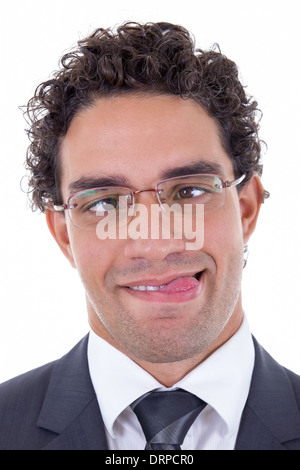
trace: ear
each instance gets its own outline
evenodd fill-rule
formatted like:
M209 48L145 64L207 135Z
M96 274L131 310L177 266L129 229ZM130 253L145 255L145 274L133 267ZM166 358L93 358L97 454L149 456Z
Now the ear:
M263 201L264 194L264 190L258 175L254 175L245 185L241 191L239 195L240 210L242 226L243 230L243 235L244 245L246 244L251 236L255 229L261 205Z
M46 210L46 219L48 227L52 235L56 241L60 248L71 264L75 269L75 264L70 243L69 235L68 233L65 215L59 212L51 210Z

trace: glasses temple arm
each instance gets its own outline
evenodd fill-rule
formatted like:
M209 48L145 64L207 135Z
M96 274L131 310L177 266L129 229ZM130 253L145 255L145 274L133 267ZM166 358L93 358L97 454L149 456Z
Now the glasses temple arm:
M53 204L52 206L55 211L62 212L66 210L67 209L67 205L65 204L59 205L55 205Z
M243 181L246 176L244 173L240 178L237 179L230 182L231 181L225 181L223 187L223 188L227 188L235 186L239 184Z

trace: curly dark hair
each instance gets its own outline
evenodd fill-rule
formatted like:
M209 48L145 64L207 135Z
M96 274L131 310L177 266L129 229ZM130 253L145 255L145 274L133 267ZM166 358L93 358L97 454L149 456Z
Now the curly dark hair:
M40 84L29 101L25 113L30 123L28 134L31 142L26 155L26 167L29 172L29 186L32 208L44 211L49 203L61 204L59 150L62 139L66 134L71 121L76 114L90 105L98 98L127 93L175 94L185 99L191 98L201 105L218 124L223 147L231 158L236 178L246 173L244 184L256 173L261 175L263 167L260 163L261 145L258 135L260 115L256 101L251 97L247 96L238 76L238 70L236 64L223 55L216 46L207 51L195 49L194 40L187 30L180 26L162 22L142 24L126 23L115 29L98 29L88 37L78 42L78 47L65 54L61 59L61 68L53 74L52 78Z

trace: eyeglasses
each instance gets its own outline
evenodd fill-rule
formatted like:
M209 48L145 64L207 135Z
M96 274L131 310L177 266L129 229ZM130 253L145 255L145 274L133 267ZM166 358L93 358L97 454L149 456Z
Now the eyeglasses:
M153 189L133 190L127 187L119 186L102 187L83 190L70 196L66 204L53 206L55 211L68 211L71 222L79 229L87 230L91 230L95 229L99 221L111 211L116 211L119 220L125 215L133 215L133 210L135 206L135 196L146 191L152 191L156 193L157 200L164 212L170 208L174 209L174 214L178 213L183 214L184 205L191 205L204 204L204 214L212 213L223 206L225 198L225 189L236 186L244 180L245 174L233 181L223 181L219 176L208 174L195 174L185 176L170 178L160 182Z

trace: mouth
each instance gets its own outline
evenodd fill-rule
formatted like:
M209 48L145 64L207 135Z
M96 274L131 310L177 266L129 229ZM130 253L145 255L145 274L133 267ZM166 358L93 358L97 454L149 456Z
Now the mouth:
M129 294L141 299L153 301L168 302L181 302L193 299L200 293L203 282L204 271L203 271L192 274L186 274L174 276L160 280L156 280L150 279L138 281L122 287L127 290Z

